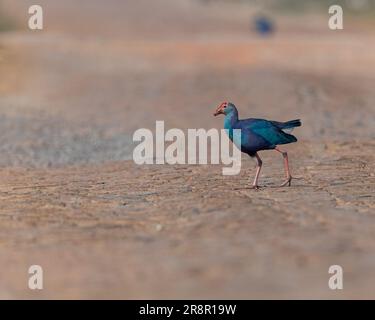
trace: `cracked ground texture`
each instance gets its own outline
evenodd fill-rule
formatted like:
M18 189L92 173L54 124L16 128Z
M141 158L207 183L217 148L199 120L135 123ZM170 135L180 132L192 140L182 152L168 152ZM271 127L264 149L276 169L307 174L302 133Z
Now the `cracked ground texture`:
M260 39L249 30L250 12L232 4L205 4L198 1L160 1L158 7L145 0L122 2L109 0L113 5L103 6L103 1L39 1L47 13L45 31L37 34L21 29L28 2L3 0L5 11L21 28L0 34L0 264L0 298L119 298L375 298L375 231L374 108L375 62L374 23L360 20L347 20L344 32L339 35L326 29L325 15L277 17L278 32L272 38ZM282 157L275 151L262 152L263 166L260 183L264 187L257 191L248 189L255 172L255 163L244 155L241 173L235 176L222 176L220 165L135 165L132 160L132 133L139 128L154 128L156 120L165 120L166 128L221 128L222 120L211 116L219 102L229 99L236 103L242 117L263 117L277 120L302 119L303 126L294 131L300 142L285 147L290 157L293 179L291 188L276 187L284 180ZM29 291L27 269L32 264L42 265L44 272L44 290ZM328 267L339 264L344 270L344 290L334 292L328 288ZM96 23L99 18L107 23L100 26Z

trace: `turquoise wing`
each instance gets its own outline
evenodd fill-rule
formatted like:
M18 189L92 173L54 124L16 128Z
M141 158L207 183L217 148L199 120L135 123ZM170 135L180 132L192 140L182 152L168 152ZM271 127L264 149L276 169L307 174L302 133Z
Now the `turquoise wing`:
M254 119L254 121L250 121L244 126L256 134L267 140L270 144L275 146L281 144L285 144L294 142L298 141L296 137L290 134L284 132L269 121L265 120L258 119Z

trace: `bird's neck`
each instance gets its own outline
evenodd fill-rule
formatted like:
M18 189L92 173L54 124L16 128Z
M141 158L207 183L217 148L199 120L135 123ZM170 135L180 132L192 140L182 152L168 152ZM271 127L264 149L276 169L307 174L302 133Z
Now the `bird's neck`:
M238 120L238 114L237 110L235 110L225 115L224 122L224 127L225 129L229 129L233 128L235 124Z

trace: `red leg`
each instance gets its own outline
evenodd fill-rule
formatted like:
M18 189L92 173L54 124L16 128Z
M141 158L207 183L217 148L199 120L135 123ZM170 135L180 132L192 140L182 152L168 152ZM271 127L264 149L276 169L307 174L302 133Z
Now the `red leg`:
M286 176L286 180L280 185L283 186L287 186L285 185L291 186L291 183L292 177L290 173L289 167L288 158L287 152L283 151L276 147L275 150L279 152L283 155L284 163L285 172Z
M262 165L262 161L258 154L256 152L255 155L257 162L257 166L255 178L253 183L252 188L257 189L259 189L258 181Z

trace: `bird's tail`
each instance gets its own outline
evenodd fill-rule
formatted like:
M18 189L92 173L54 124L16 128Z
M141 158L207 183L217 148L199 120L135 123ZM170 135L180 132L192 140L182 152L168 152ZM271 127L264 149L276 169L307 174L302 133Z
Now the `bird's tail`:
M297 119L289 121L282 123L283 124L279 127L282 129L288 129L301 126L302 125L300 119Z

